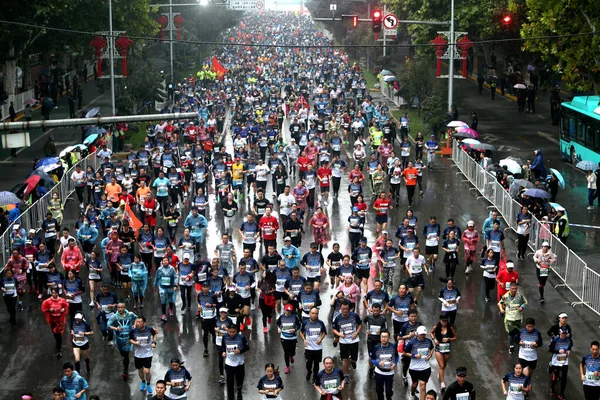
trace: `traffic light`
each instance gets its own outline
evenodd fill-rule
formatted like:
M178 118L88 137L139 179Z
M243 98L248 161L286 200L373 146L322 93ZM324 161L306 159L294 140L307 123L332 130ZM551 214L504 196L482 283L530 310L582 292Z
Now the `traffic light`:
M502 17L502 21L504 25L510 25L512 21L512 16L508 14Z
M372 31L376 34L376 38L379 35L377 35L381 30L382 24L383 14L380 10L374 10L372 13Z
M350 27L354 28L357 27L358 23L358 15L342 15L342 21L344 25Z

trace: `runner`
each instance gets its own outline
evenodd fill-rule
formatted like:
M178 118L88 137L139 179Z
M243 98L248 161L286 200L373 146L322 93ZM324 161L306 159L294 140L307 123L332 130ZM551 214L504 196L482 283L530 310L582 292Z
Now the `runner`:
M262 395L261 399L264 400L268 399L281 400L279 393L284 389L284 385L282 380L279 375L278 369L275 369L274 364L268 362L265 366L265 374L259 381L257 385L258 393Z
M314 242L310 244L310 248L309 252L305 253L303 257L300 261L300 264L306 268L307 281L314 285L314 289L318 291L321 277L324 271L323 267L325 262L323 256L321 252L317 252L318 244Z
M238 333L237 328L234 323L227 326L227 333L222 340L222 356L225 360L225 369L227 373L227 400L235 400L234 391L237 388L237 398L241 400L243 386L245 375L245 366L244 353L249 350L248 342L245 337Z
M456 370L456 381L449 386L447 388L444 394L443 400L448 400L475 399L476 393L475 389L472 383L471 383L466 380L467 374L467 369L464 367L458 367Z
M411 396L416 397L417 386L419 390L419 399L425 400L426 390L426 386L431 374L430 359L433 354L434 349L434 345L430 338L426 338L427 330L424 326L419 326L416 330L416 336L411 339L404 347L403 351L403 355L410 358L409 373L412 381L411 388Z
M390 343L390 335L388 331L384 329L381 329L379 334L380 338L380 344L377 344L369 353L370 363L375 366L375 371L376 391L378 400L384 400L384 390L385 392L385 397L387 400L391 400L393 396L393 379L395 372L395 368L398 363L399 358L396 346Z
M532 317L525 320L525 328L521 329L515 336L515 340L520 344L519 353L519 362L523 368L523 373L531 379L534 371L537 365L538 358L537 349L542 346L542 335L535 327L535 321Z
M435 346L435 357L439 368L438 375L440 384L440 388L443 392L446 388L444 372L448 364L451 352L451 346L453 341L456 341L456 330L452 321L449 321L448 315L444 314L441 314L438 323L434 326L430 332L431 339L432 339Z
M461 239L463 243L464 249L464 255L466 266L465 274L467 275L473 270L472 265L475 259L477 253L476 253L479 241L479 234L475 228L474 221L470 220L467 224L467 229L463 233Z
M368 287L368 280L370 276L370 265L372 256L372 252L371 248L367 246L367 238L363 236L360 240L360 245L353 251L352 255L352 259L356 265L356 274L358 279L360 280L362 292L366 294Z
M148 270L146 265L141 259L139 254L136 254L133 258L133 262L129 270L129 274L131 281L132 294L134 303L134 309L142 308L144 307L143 303L148 281Z
M154 281L154 287L158 287L161 303L162 314L161 319L163 322L167 322L166 312L168 303L169 307L169 315L171 318L174 314L176 296L176 292L179 287L179 283L176 270L171 266L169 265L169 261L166 257L162 259L160 268L157 269Z
M73 364L66 362L63 366L64 375L60 382L59 386L64 390L65 396L64 398L68 400L86 400L87 398L86 393L89 387L87 381L83 377L79 375L77 371L74 371Z
M410 292L413 296L414 300L414 305L418 307L418 300L425 286L424 280L422 272L424 270L428 276L430 274L424 257L420 255L419 247L415 247L413 250L413 256L406 259L405 267L410 279Z
M141 380L140 391L144 391L147 390L148 395L152 396L151 379L151 367L153 355L153 351L157 344L156 339L158 332L153 328L146 325L146 317L137 317L135 321L135 328L129 332L129 341L134 347L134 363L135 367L138 371L138 375Z
M297 343L297 332L301 329L302 324L297 314L293 314L294 308L291 304L287 304L284 308L284 313L277 320L278 332L279 332L284 353L284 359L286 367L285 374L290 374L290 364L294 363L295 350Z
M182 362L177 358L170 359L170 368L165 375L164 380L169 388L169 396L171 399L178 400L187 399L187 392L190 390L192 382L192 377L188 370L184 367Z
M531 390L531 383L530 378L523 373L523 368L521 364L518 363L513 366L513 372L506 374L501 381L504 396L506 396L507 400L524 400Z
M370 355L375 347L381 342L380 337L382 332L387 331L387 320L385 316L381 314L382 308L381 302L372 304L371 313L364 318L363 322L367 330L367 344L368 354ZM371 360L371 356L369 356L369 363L368 378L372 380L375 370L375 366ZM388 341L389 339L389 332L388 334Z
M494 249L487 249L487 257L483 258L480 264L480 268L483 269L483 274L485 289L485 301L488 302L490 301L490 293L494 288L496 286L496 282L498 270L498 265L494 256Z
M543 303L545 302L544 295L544 288L546 284L549 274L549 270L552 265L556 263L556 255L550 250L550 246L548 242L544 241L541 249L536 251L533 258L536 265L536 273L538 280L539 287L538 288L540 295L540 302Z
M451 325L455 325L458 304L461 298L461 294L459 290L454 287L454 278L448 278L445 286L440 292L438 298L442 304L441 313L447 316L449 320Z
M340 347L340 358L342 361L342 369L344 372L344 378L348 384L350 380L349 370L350 364L354 370L357 366L359 343L359 334L362 328L362 322L358 315L350 311L350 303L347 301L343 301L340 308L340 313L333 321L332 329L334 336L334 347L339 341Z
M438 259L438 255L439 241L441 234L441 229L439 225L435 216L430 216L429 224L423 227L423 235L426 240L426 251L427 263L430 268L431 272L435 272L435 263Z
M517 283L511 281L509 291L503 295L498 303L498 307L500 311L501 316L504 316L504 321L505 329L508 335L509 350L509 354L514 354L514 335L522 328L523 310L527 306L528 302L522 292L517 287Z
M55 341L56 357L62 357L61 349L62 347L62 336L63 336L66 323L66 316L69 312L69 303L64 299L59 296L59 289L57 288L50 289L51 297L43 301L41 307L42 312L45 313L46 320L52 331Z
M80 362L82 355L86 365L86 371L89 376L91 369L89 354L89 341L88 336L93 335L93 329L84 318L84 315L79 311L75 316L70 333L72 338L73 348L73 353L75 361L75 368L78 373L80 373Z
M133 346L129 338L129 334L131 330L135 325L136 318L138 318L136 314L128 311L124 303L117 303L117 312L111 316L108 322L108 327L115 332L117 348L122 358L123 371L122 378L127 381L128 377L128 370L130 361L129 354L133 348Z

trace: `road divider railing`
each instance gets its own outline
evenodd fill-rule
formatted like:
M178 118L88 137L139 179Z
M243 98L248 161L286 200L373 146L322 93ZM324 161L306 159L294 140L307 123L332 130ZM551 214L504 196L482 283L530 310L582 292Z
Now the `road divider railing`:
M13 246L13 239L11 235L14 226L17 225L24 228L27 233L30 229L40 230L44 219L48 210L48 206L52 198L53 193L57 193L62 202L63 207L66 207L67 203L75 191L75 182L70 178L77 165L81 166L82 170L86 171L88 166L91 166L94 171L98 170L102 161L95 152L80 160L64 173L61 179L51 190L21 213L20 217L16 221L9 225L5 232L0 236L0 273L3 272L5 267L11 256ZM61 231L56 233L61 236ZM77 198L74 202L78 203ZM43 236L43 232L40 236Z
M551 250L556 256L556 262L550 266L553 276L559 280L555 287L563 287L569 290L577 299L571 303L572 306L583 305L600 315L600 274L593 270L574 252L567 247L553 232L555 225L543 220L541 221L534 217L528 229L528 247L534 252L541 249L543 241L549 242ZM487 208L495 208L506 222L507 228L517 232L516 216L521 211L521 206L497 180L495 175L485 170L477 161L472 158L459 146L457 141L453 141L452 148L452 160L460 172L465 178L463 182L468 182L474 186L469 190L476 190L479 194L478 199L485 199L492 205Z

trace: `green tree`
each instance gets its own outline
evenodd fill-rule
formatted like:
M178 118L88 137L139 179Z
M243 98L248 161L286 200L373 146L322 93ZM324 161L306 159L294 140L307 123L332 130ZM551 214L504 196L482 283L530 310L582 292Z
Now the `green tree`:
M600 46L600 35L586 35L550 40L528 40L523 43L523 48L530 52L539 54L544 61L548 62L556 73L562 74L562 78L568 88L576 92L594 90L598 92L600 88L600 75L599 71L600 61L597 50ZM523 38L551 35L567 35L595 31L600 20L600 9L597 4L591 1L547 0L526 0L527 5L526 20L521 29L521 34Z

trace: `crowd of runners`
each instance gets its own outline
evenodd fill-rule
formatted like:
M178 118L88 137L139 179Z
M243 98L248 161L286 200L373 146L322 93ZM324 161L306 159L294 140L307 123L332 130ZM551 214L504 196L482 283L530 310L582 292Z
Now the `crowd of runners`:
M475 399L475 386L466 380L468 364L446 372L453 347L470 324L459 316L461 292L455 281L465 275L481 273L485 283L485 301L494 301L504 318L508 353L519 353L513 369L498 381L498 388L508 400L522 400L529 394L539 352L551 351L550 389L563 400L573 333L563 312L544 336L527 310L528 300L520 288L525 284L514 267L526 262L509 260L499 214L492 210L479 231L472 220L460 228L451 217L419 216L412 209L427 190L426 176L436 170L436 137L408 141L410 122L406 115L397 123L385 104L372 102L363 74L340 49L334 48L308 17L287 13L246 15L240 25L224 33L224 43L245 42L247 46L225 46L214 54L227 70L223 80L209 78L201 71L174 88L174 111L198 111L197 120L165 121L150 128L144 144L121 157L100 144L97 155L104 160L99 171L75 169L70 175L77 187L81 217L73 227L62 223L61 199L57 196L40 229L26 232L16 227L13 254L0 285L13 325L27 295L39 300L55 340L55 354L61 358L66 335L73 362L64 363L64 377L53 390L54 398L81 399L103 397L84 377L93 367L94 352L114 351L122 366L122 377L129 380L131 352L142 392L157 399L185 399L192 383L192 373L174 356L165 377L151 376L153 354L163 327L148 326L144 310L159 307L163 324L177 324L176 313L196 313L206 358L214 352L221 384L226 384L228 400L240 399L252 384L262 399L294 398L284 390L285 376L291 373L298 348L304 350L306 377L322 400L342 399L355 369L366 368L379 399L392 399L395 374L415 399ZM265 360L265 375L257 382L245 382L245 354L251 345L247 332L258 329L281 340L285 367L281 376L277 366L282 360ZM591 343L591 353L582 359L579 370L587 400L600 398L600 344ZM439 322L427 328L419 322L419 305L425 285L439 280ZM544 302L544 286L555 257L547 242L535 253L540 299ZM348 240L335 244L330 238L332 224L346 226ZM393 208L407 209L402 221L390 221L388 215ZM88 337L100 334L107 347L93 348ZM338 355L322 353L324 340L341 350ZM158 290L160 305L143 301L151 290ZM220 237L218 246L207 248L205 236ZM220 232L206 232L209 220L217 220ZM528 224L526 207L516 218L520 225ZM430 379L439 381L439 393L426 387ZM330 302L331 314L318 313L323 302ZM361 354L359 342L366 342L367 354ZM548 378L535 376L540 388ZM431 377L434 359L439 373Z

